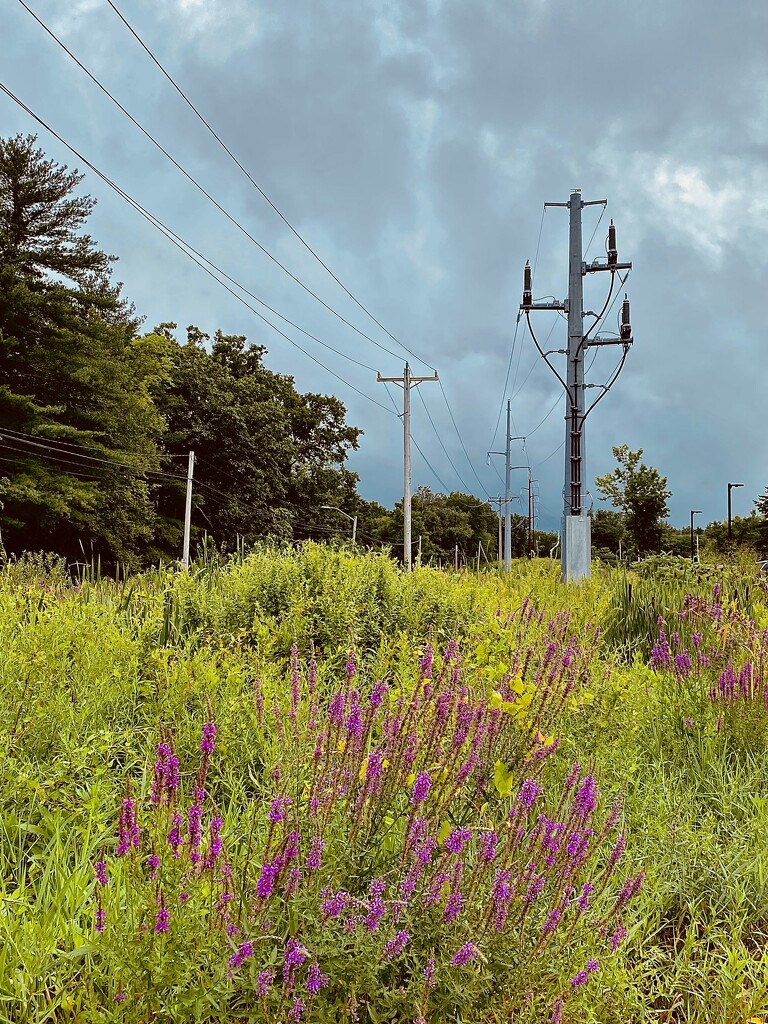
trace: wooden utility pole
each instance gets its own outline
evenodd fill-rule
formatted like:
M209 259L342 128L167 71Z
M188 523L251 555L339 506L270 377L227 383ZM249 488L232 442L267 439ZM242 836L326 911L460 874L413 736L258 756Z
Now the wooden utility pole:
M403 388L404 396L403 426L404 430L404 494L403 501L404 523L404 562L406 571L411 571L412 566L411 515L411 481L410 420L411 411L410 394L412 388L423 382L434 382L439 380L437 370L433 376L423 377L413 376L410 371L408 363L406 362L403 377L384 377L377 372L377 381L384 383L388 382L397 384Z

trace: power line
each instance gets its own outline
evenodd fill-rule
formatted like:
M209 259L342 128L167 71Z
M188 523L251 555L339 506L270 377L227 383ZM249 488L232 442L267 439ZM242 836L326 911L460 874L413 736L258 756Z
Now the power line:
M283 338L340 382L386 412L391 411L336 373L286 334L232 289L201 261L202 259L211 266L216 266L204 257L197 258L195 250L169 229L157 218L143 207L119 186L112 181L78 151L68 143L49 125L2 83L0 83L0 90L15 102L39 124L52 134L55 138L137 211L142 216L214 280ZM345 355L338 350L331 349L338 354ZM325 343L321 342L325 347L332 348ZM244 291L248 291L242 286L238 285Z
M49 445L26 439L32 435L16 436L14 432L5 428L0 428L0 440L7 439L26 446L54 453L47 458L66 464L79 466L83 463L75 461L75 456L82 460L124 469L144 475L149 475L182 480L187 480L185 475L169 473L147 467L98 458L84 454L80 455L74 452L63 452ZM26 448L13 448L14 450L26 453ZM70 455L70 459L61 458L62 455ZM28 453L34 455L34 451ZM6 439L5 435L10 435Z
M40 26L67 54L94 83L192 184L257 247L297 284L330 312L362 337L391 356L396 354L354 325L307 286L270 252L231 214L204 188L120 102L23 0L18 1ZM208 122L191 102L112 2L108 0L112 8L176 90L260 193L295 235L353 301L402 349L434 370L425 358L414 352L383 326L375 316L353 295L320 257L308 244L234 156ZM453 425L472 472L481 489L486 490L471 461L448 399L441 384L441 389Z
M170 74L112 1L106 1L175 90L244 175L293 234L354 303L389 337L407 353L425 363L422 357L405 346L399 339L389 332L360 300L349 290L328 265L287 218L243 165Z
M181 164L163 146L120 102L37 15L23 0L17 0L44 30L67 54L94 83L142 133L216 208L264 254L290 278L329 312L362 337L386 353L400 358L399 354L393 351L354 325L333 307L326 302L290 270L247 230L226 208L222 206L206 188ZM415 358L425 362L417 354ZM397 342L401 348L405 348L401 343Z

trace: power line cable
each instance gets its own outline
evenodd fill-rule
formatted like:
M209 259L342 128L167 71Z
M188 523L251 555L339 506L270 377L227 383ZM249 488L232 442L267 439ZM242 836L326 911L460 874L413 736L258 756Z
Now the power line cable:
M114 183L93 164L67 142L49 125L2 83L0 83L0 90L15 102L108 185L187 256L235 298L244 305L282 337L336 379L367 400L387 412L388 408L336 373L286 334L232 289L201 261L204 257L198 259L189 246L165 226L119 186ZM338 354L345 355L338 350L331 349ZM322 342L328 349L332 347ZM211 266L215 265L206 260Z
M95 84L165 157L240 231L265 255L290 278L329 312L366 340L388 354L400 358L400 355L367 334L348 320L333 307L324 300L291 271L260 242L180 163L163 146L120 102L23 0L17 0L44 30L67 54ZM397 342L406 351L433 369L426 361Z
M382 324L358 298L352 293L282 212L235 155L170 74L117 7L111 0L106 0L109 5L178 94L198 118L221 147L287 227L344 292L380 329L407 353L420 361L425 362L422 357L408 348Z

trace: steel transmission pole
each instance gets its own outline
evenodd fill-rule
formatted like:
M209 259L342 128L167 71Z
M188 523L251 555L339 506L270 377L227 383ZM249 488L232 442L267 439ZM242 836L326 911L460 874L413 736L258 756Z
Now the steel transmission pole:
M579 189L572 191L568 203L544 203L545 207L567 207L569 211L568 299L564 302L534 302L532 272L529 263L525 266L522 310L526 315L527 323L536 347L564 388L566 395L565 475L563 493L563 526L561 542L562 580L577 580L591 575L591 525L589 517L584 514L585 446L584 426L587 416L616 380L623 367L632 340L629 316L629 302L626 296L622 307L619 337L588 337L602 321L609 307L618 270L631 270L631 263L619 263L616 245L616 230L612 221L608 233L607 258L593 260L591 264L584 263L582 249L582 210L585 206L606 205L606 200L584 202ZM555 368L537 340L529 318L532 310L567 312L568 334L566 351L567 367L563 377ZM596 399L587 408L585 399L584 361L587 348L620 344L624 351L619 365ZM610 292L600 313L584 312L583 277L598 271L609 271L611 275ZM584 316L591 316L595 319L586 331Z
M509 572L511 565L511 460L510 456L511 434L511 399L507 404L506 433L505 462L505 510L504 533L505 538L504 557L504 565L505 571Z
M384 377L377 372L377 381L384 383L391 382L403 387L404 397L403 426L404 430L404 496L403 501L404 523L404 561L407 572L412 570L411 509L411 477L410 420L411 412L410 393L412 388L423 382L434 382L439 380L437 370L433 376L423 377L413 376L410 371L409 364L405 363L403 377Z

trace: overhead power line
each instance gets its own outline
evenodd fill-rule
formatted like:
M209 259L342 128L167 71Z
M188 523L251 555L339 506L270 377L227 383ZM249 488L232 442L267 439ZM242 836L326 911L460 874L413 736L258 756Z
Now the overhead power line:
M338 374L280 329L217 276L209 267L214 267L220 272L214 263L195 250L101 171L69 143L6 86L0 82L0 90L27 112L36 122L48 131L78 159L127 202L142 216L215 281L283 338L336 379L368 401L387 412L390 410ZM346 357L344 353L323 342L318 342L336 353ZM225 276L245 292L251 294L248 290L221 272Z
M354 295L295 227L248 171L163 65L112 1L107 0L108 4L137 41L174 89L230 158L291 232L352 301L394 342L402 348L405 352L429 366L423 357L412 351L385 327L363 303Z
M96 85L170 162L235 226L288 276L325 308L363 338L387 354L396 355L392 350L367 334L347 319L306 285L265 247L228 211L171 154L119 101L27 4L24 0L18 0L26 11ZM114 4L109 1L112 8L175 89L240 169L289 228L343 290L382 331L403 350L433 369L432 364L422 356L414 352L385 327L370 311L343 283L304 239L241 164L208 122L192 103ZM441 383L441 390L454 428L471 470L482 490L486 490L473 465L446 394Z
M213 196L120 102L23 0L17 0L43 29L131 122L174 166L192 184L253 244L295 283L333 315L360 336L384 352L399 359L400 355L367 334L347 319L308 286L248 231L249 230ZM421 356L415 356L422 361Z

